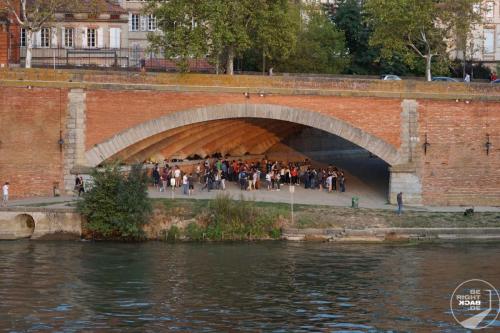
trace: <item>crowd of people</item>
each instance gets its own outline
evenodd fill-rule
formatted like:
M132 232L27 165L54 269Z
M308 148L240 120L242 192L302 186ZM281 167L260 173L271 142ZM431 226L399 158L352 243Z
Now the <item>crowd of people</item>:
M200 184L200 191L225 190L228 182L238 183L240 190L249 191L264 189L270 191L280 191L282 185L289 185L302 186L306 189L314 189L331 192L337 191L346 192L346 180L344 172L333 166L325 168L313 168L308 161L283 163L284 162L264 160L255 162L237 160L218 159L212 160L208 159L195 165L191 172L183 171L178 165L170 166L166 163L161 167L156 163L151 174L153 186L162 193L169 188L173 191L177 188L181 188L184 195L192 195L196 183Z

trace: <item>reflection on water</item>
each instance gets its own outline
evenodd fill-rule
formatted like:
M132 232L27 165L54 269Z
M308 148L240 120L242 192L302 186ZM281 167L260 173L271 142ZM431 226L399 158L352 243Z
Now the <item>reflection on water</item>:
M317 244L269 242L252 244L179 244L147 243L143 244L44 242L14 242L0 242L0 329L6 331L130 331L134 332L187 331L270 331L285 332L334 331L382 332L389 331L427 331L454 332L461 331L449 313L449 297L458 283L473 278L483 278L499 288L500 284L500 244L398 246ZM496 329L500 330L500 322L496 322Z

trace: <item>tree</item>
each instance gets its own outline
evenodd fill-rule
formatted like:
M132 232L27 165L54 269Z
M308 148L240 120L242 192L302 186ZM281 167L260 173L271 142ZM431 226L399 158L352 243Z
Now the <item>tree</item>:
M459 53L461 53L463 76L466 74L466 64L467 60L472 61L475 53L480 51L481 49L477 42L480 38L476 28L483 22L482 11L486 8L484 8L482 0L455 0L453 1L447 1L442 4L445 6L446 21L450 22L450 39L453 46L453 50L457 52L457 57Z
M201 24L205 19L204 15L205 11L201 2L197 1L171 0L164 6L151 1L147 10L151 11L158 21L158 28L163 32L160 34L149 34L148 39L151 45L150 49L156 52L161 51L166 58L174 59L182 71L184 72L189 70L189 60L193 57L201 57L207 53L206 36Z
M266 60L272 62L286 60L294 50L296 46L300 24L300 12L298 6L292 5L286 0L268 0L263 2L256 17L255 31L252 33L255 37L254 44L254 49L260 49L262 54L262 71L266 73Z
M441 8L436 5L436 0L368 0L365 6L365 9L369 16L369 21L374 29L370 42L372 46L382 46L381 55L386 58L391 56L393 52L398 52L404 55L405 60L410 66L414 66L417 57L425 58L426 66L426 78L429 82L432 78L431 69L433 58L446 52L446 46L443 39L446 35L438 22L440 15Z
M148 199L147 186L147 175L142 169L142 165L134 165L127 176L120 172L118 165L108 166L102 171L94 170L92 174L94 182L93 186L88 192L84 194L83 200L79 201L77 208L79 212L87 218L87 228L91 231L106 239L136 240L140 240L144 237L143 234L142 226L148 222L148 218L151 211L151 205Z
M345 33L346 45L351 58L351 63L347 70L350 74L369 74L378 73L378 68L376 68L376 62L380 55L380 51L378 47L370 47L369 42L371 34L371 28L366 24L362 9L362 4L357 0L339 0L336 5L336 11L330 11L330 17L337 27Z
M278 70L286 72L319 73L324 73L333 74L342 72L348 64L349 60L346 49L344 33L336 28L335 26L323 12L310 12L299 34L297 45L290 58L279 65Z
M172 58L179 57L185 59L202 55L207 55L212 62L216 64L217 73L223 62L227 74L232 75L234 71L234 58L240 56L247 50L255 46L258 40L266 57L272 58L276 55L287 55L293 41L293 22L287 16L288 11L293 2L289 0L274 1L270 0L200 0L196 1L186 0L174 0L167 2L160 0L150 0L147 12L157 16L161 33L149 39L153 49L162 49L167 56ZM269 33L272 29L278 29L273 37Z
M93 0L84 2L76 0L0 0L0 8L4 8L26 32L26 56L25 67L31 69L33 41L34 34L39 31L50 22L54 20L55 13L60 12L75 10L84 6L99 12L101 7L99 3Z
M2 5L17 22L20 26L26 30L26 55L25 68L31 68L32 50L33 39L34 33L40 31L45 24L53 20L55 12L62 8L67 6L68 2L67 0L39 0L35 1L25 0L0 0L0 5Z
M371 46L382 46L381 55L385 58L389 57L395 52L401 53L404 57L405 62L411 66L415 65L417 58L425 59L425 72L427 81L432 80L432 69L433 59L437 57L448 60L449 42L458 22L455 18L459 10L464 12L460 14L462 18L473 17L470 13L474 10L471 4L474 1L458 0L463 6L456 6L457 0L367 0L365 7L368 17L369 24L373 27L374 31L370 41Z

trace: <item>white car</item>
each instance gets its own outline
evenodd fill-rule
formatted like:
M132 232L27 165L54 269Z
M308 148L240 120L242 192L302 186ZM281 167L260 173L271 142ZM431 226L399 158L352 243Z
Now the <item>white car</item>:
M381 78L381 80L394 81L398 81L402 80L399 76L395 75L382 75Z

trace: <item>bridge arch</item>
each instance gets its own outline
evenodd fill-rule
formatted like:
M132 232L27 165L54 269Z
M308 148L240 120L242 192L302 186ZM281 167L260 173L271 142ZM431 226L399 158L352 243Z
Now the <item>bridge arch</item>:
M171 113L156 119L145 122L116 134L107 140L96 145L84 153L88 164L94 167L111 158L128 147L156 135L181 127L211 121L249 118L277 120L303 125L317 129L333 134L353 143L377 156L391 166L401 163L401 154L394 146L380 138L337 118L319 113L302 109L270 104L223 104L192 109Z

